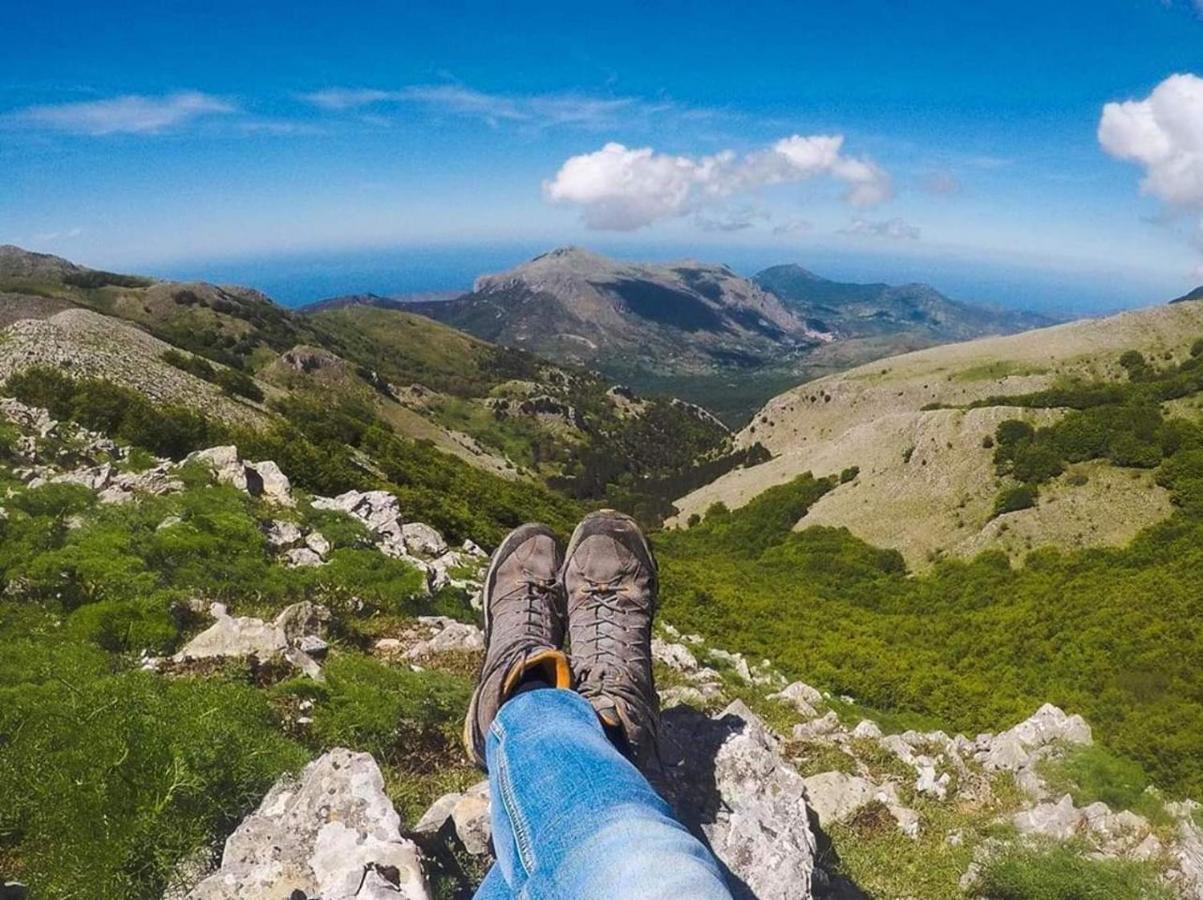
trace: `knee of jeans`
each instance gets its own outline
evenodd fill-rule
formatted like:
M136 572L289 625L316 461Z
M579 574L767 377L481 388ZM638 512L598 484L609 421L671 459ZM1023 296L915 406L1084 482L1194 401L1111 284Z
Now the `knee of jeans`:
M621 812L575 849L575 862L567 867L568 883L563 885L575 897L697 898L703 900L729 900L730 895L718 865L710 851L675 821L642 808Z

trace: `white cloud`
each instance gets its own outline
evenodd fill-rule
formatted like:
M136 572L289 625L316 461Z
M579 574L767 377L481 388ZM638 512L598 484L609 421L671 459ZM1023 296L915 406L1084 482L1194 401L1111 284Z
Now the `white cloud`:
M371 89L341 88L328 88L300 95L300 99L318 108L334 111L343 111L400 99L400 92Z
M921 229L899 218L880 221L871 221L859 218L854 220L847 228L840 230L841 234L853 236L881 238L900 240L918 240L921 236Z
M772 229L773 235L803 234L808 233L813 230L813 223L799 217L790 217L782 221L778 222Z
M127 95L100 100L30 107L12 114L9 119L29 126L65 132L98 136L123 133L134 134L154 134L179 126L204 115L236 112L236 107L227 101L207 94L193 91L160 96Z
M893 195L889 174L868 159L846 156L842 151L844 138L839 135L792 136L741 157L729 149L710 156L692 157L657 153L651 148L629 148L613 141L597 151L568 158L552 180L544 182L544 194L550 202L580 205L585 223L589 228L630 231L664 219L678 217L738 194L748 193L767 186L801 182L824 174L846 185L845 201L854 206L865 207L879 204Z
M1146 170L1141 189L1175 207L1190 209L1203 209L1203 78L1190 74L1177 74L1165 79L1146 99L1108 103L1104 107L1098 130L1098 139L1105 150L1115 157L1137 163Z
M455 84L414 85L394 90L334 87L300 95L300 99L321 109L338 112L392 104L416 104L440 113L478 119L492 125L508 122L540 126L570 126L596 128L619 124L626 117L633 115L646 116L673 108L669 103L651 103L627 97L603 98L577 94L553 94L514 96L483 92Z
M1114 157L1133 162L1143 168L1142 191L1164 202L1169 212L1203 212L1203 78L1190 74L1176 74L1164 79L1146 99L1107 103L1104 107L1098 129L1098 138L1103 148ZM1194 274L1198 277L1203 271L1201 266Z

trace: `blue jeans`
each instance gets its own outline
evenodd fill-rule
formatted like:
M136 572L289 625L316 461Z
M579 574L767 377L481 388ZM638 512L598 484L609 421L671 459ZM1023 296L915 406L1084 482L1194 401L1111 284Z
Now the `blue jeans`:
M497 861L475 895L477 900L519 898L566 900L669 900L732 900L714 855L675 819L668 806L633 765L608 741L590 703L571 691L547 688L520 693L502 706L486 738L486 753L492 799L491 822Z

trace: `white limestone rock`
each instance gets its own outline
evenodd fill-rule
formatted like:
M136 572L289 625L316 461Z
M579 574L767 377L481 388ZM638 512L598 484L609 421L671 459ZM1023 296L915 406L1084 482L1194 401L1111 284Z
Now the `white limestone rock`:
M1084 822L1083 811L1076 808L1070 795L1066 794L1056 803L1043 803L1031 808L1014 814L1012 822L1018 832L1027 835L1038 835L1060 840L1066 840L1073 837Z
M775 740L762 721L738 700L713 719L683 705L664 711L662 730L662 746L669 792L685 824L703 833L716 854L758 900L811 900L811 878L815 868L815 840L809 825L805 785L800 775L781 756Z
M285 776L270 790L255 813L249 815L226 842L221 867L189 892L187 900L249 900L253 898L288 898L295 891L329 900L430 900L430 892L425 880L417 847L401 835L399 817L385 793L382 774L371 756L338 747L308 765L298 777Z

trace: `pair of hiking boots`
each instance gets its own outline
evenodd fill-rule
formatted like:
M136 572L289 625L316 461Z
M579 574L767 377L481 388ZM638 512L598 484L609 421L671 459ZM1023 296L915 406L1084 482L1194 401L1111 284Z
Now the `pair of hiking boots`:
M642 766L656 751L658 704L651 664L651 627L657 597L657 567L648 543L631 517L606 509L587 516L576 529L565 551L549 528L535 524L521 526L509 534L494 553L484 584L486 655L465 723L464 742L478 765L484 766L485 736L501 705L532 680L554 688L573 689L590 701L612 738L633 762Z

